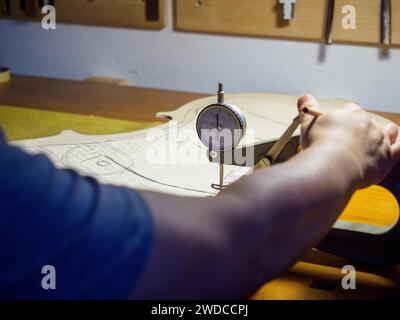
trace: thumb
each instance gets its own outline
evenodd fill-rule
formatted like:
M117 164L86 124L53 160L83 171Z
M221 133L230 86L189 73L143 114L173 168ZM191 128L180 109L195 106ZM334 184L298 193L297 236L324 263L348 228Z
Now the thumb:
M315 98L311 95L307 94L300 97L299 97L297 105L300 116L302 127L305 128L309 126L315 119L315 118L316 117L311 114L302 112L305 108L314 109L314 110L318 110L320 109L318 103Z

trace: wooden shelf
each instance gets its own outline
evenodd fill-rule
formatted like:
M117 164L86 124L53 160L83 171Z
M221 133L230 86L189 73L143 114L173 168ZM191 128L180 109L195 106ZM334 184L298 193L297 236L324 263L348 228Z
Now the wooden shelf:
M111 26L111 27L132 28L161 29L165 27L166 23L166 0L157 0L154 7L148 7L145 2L154 0L98 0L94 1L82 0L56 0L55 2L57 17L57 22L86 25ZM39 23L44 15L41 12L41 8L38 4L37 0L25 0L27 5L26 10L21 10L20 2L12 0L10 2L11 7L8 15L4 14L0 9L0 18L8 18L22 20L37 20ZM153 13L148 11L152 9Z
M182 31L213 33L293 39L325 42L325 33L327 18L328 0L298 0L295 6L295 18L289 22L285 22L282 18L282 10L277 0L204 0L200 1L192 0L175 0L176 29ZM380 38L381 0L336 0L333 25L333 41L341 43L353 43L371 45L380 45ZM392 4L392 46L400 46L400 1L394 0ZM350 4L356 8L356 30L347 30L342 28L342 19L344 15L342 11L343 6Z
M369 44L380 44L380 16L381 0L353 0L349 1L345 0L336 0L334 25L333 38L336 42ZM343 15L341 12L342 7L349 4L353 5L356 9L357 15L357 28L354 30L346 30L341 27L341 20ZM396 0L392 1L392 46L400 45L400 29L398 28L400 21L400 2Z
M237 0L205 0L201 1L185 0L176 0L176 30L217 33L257 36L265 36L283 38L295 38L309 40L315 40L322 41L324 34L324 27L326 19L324 13L326 10L326 5L325 1L316 0L301 0L301 5L296 5L295 14L296 18L289 23L285 23L281 20L280 10L280 6L276 0L251 0L247 1Z

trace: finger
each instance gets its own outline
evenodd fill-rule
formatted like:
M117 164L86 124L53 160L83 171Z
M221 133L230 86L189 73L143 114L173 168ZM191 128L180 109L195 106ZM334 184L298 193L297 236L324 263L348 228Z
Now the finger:
M395 143L391 146L391 148L393 160L393 165L398 164L396 163L400 162L400 141Z
M316 100L312 95L308 94L304 95L302 95L302 96L298 98L298 107L299 111L303 110L306 107L315 108L313 109L319 110L319 106Z
M298 99L298 108L302 125L304 127L308 126L315 118L316 117L311 114L310 114L302 112L305 108L311 109L318 110L320 109L318 104L315 98L311 95L307 94L302 96Z
M398 130L397 126L391 123L390 123L385 126L384 131L387 136L389 139L391 145L392 145L396 142L398 135Z

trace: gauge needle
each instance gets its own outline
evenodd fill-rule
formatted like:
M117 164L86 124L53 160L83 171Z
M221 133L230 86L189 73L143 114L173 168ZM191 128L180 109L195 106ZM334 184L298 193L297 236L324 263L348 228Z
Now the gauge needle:
M216 116L217 124L217 130L220 131L219 120L219 114L218 112Z

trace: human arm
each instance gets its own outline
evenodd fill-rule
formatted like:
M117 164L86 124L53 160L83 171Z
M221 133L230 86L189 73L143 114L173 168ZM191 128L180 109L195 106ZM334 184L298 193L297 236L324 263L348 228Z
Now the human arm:
M316 120L310 116L302 116L302 136L304 151L285 163L256 172L251 176L246 176L214 198L203 199L175 197L148 192L140 192L151 208L155 222L155 242L150 262L133 296L137 298L241 298L249 294L266 281L277 275L298 259L305 250L318 243L329 230L355 190L376 182L384 177L400 157L400 147L396 140L397 132L394 127L388 127L384 133L358 106L350 105ZM304 96L299 102L299 107L317 107L314 99Z
M0 299L126 299L130 293L146 263L151 246L153 231L152 218L146 205L136 191L130 189L100 184L93 178L84 177L73 171L56 169L52 162L43 155L30 155L17 148L7 144L0 131ZM46 266L53 266L55 271L52 282L46 280L47 273L43 274L41 269ZM54 289L46 289L41 286L44 279L47 285L54 285Z

